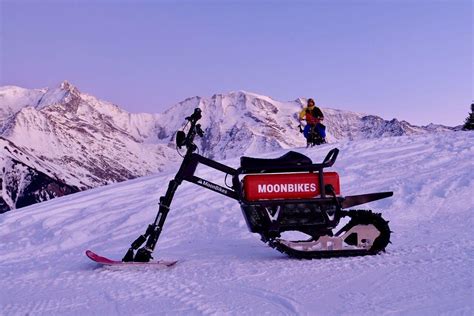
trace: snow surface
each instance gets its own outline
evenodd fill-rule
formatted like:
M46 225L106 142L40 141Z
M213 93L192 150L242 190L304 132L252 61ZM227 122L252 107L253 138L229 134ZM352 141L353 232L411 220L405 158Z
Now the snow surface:
M343 195L393 190L394 197L360 207L382 212L394 233L386 253L377 256L318 260L300 260L290 259L262 243L256 235L249 233L237 202L187 182L178 189L155 254L157 258L180 260L175 267L164 269L149 267L108 268L97 265L85 256L84 251L90 249L112 258L121 258L130 243L143 232L156 215L158 199L165 191L174 173L163 173L81 192L7 213L0 217L0 315L95 315L166 314L335 315L473 315L473 275L474 243L472 239L474 132L454 132L449 134L417 135L337 143L308 149L295 149L316 161L322 160L328 150L336 146L341 150L338 160L332 169L340 173ZM216 182L224 181L222 175L210 169L198 169L198 175ZM284 150L261 155L274 158L282 155ZM237 168L238 157L223 162Z

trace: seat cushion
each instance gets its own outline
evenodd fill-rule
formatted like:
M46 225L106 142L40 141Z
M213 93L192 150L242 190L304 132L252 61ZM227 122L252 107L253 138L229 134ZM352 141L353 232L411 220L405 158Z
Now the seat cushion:
M265 169L263 168L279 167L299 165L311 165L312 163L310 158L298 152L291 151L278 158L268 159L260 158L244 157L246 156L241 157L241 168L260 168Z

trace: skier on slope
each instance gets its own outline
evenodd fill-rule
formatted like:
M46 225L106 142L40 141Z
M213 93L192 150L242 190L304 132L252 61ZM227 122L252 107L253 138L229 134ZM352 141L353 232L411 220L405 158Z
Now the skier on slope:
M303 134L306 139L307 139L308 145L320 144L326 142L325 137L326 137L325 126L321 123L324 118L324 116L320 108L315 106L315 101L311 97L307 102L307 106L299 113L299 117L300 127L302 121L306 119L306 126L304 127Z

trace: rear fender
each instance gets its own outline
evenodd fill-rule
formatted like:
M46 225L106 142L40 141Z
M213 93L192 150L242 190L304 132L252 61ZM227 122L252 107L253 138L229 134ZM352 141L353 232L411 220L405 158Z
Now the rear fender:
M344 199L341 204L342 208L348 208L354 206L363 204L381 199L382 199L393 196L393 192L379 192L377 193L372 193L359 195L349 196L344 197Z

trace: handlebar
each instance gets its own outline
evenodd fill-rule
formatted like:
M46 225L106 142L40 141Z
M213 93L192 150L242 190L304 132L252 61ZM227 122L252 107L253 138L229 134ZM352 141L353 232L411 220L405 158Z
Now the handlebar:
M198 120L202 119L201 109L195 108L193 114L185 118L185 119L191 123L191 125L187 134L183 131L178 131L176 135L176 142L178 149L185 145L188 153L194 152L198 147L193 143L196 134L201 137L205 136L203 131L200 124L196 124Z
M185 118L187 120L191 122L192 124L193 122L195 123L200 119L202 118L201 111L201 109L196 107L192 115Z

